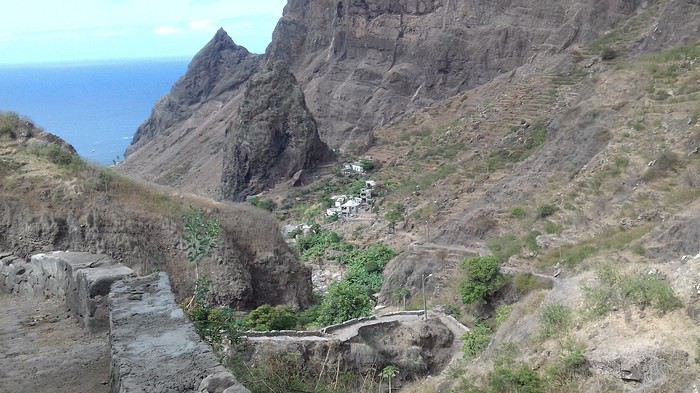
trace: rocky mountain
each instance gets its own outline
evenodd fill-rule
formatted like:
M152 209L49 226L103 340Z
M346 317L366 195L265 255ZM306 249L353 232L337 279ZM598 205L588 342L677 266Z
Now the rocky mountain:
M537 58L560 52L574 45L592 41L598 34L637 11L642 2L622 0L553 1L533 2L523 0L502 2L436 0L426 1L317 1L289 0L264 59L235 46L222 30L196 58L187 74L156 107L150 119L139 129L122 168L128 174L210 195L220 195L223 131L231 124L246 81L256 72L261 61L286 63L303 90L309 111L317 123L320 137L329 147L351 153L361 152L371 145L377 128L456 94L487 82Z
M226 133L222 182L223 197L229 200L243 200L247 196L256 194L271 187L277 179L286 179L302 176L302 172L332 158L332 153L319 138L316 122L306 106L304 95L295 78L283 63L270 63L250 80L238 112Z
M171 91L156 104L149 119L138 129L126 154L126 159L122 166L123 171L133 176L158 183L176 186L188 191L195 191L211 195L217 194L220 188L222 155L225 130L244 90L245 83L260 67L262 57L251 53L234 42L223 29L193 58L186 74L174 85Z

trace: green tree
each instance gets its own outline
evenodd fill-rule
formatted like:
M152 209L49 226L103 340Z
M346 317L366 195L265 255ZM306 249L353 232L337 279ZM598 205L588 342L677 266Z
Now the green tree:
M258 331L285 330L295 329L297 323L297 319L293 311L288 306L278 306L274 307L270 305L262 305L250 313L246 319L246 326L249 330Z
M391 365L386 367L382 370L381 375L382 379L387 379L388 381L388 385L389 393L393 392L392 391L392 381L395 377L399 375L399 369L395 366Z
M465 272L466 276L462 284L460 289L462 300L465 304L471 304L483 301L496 292L503 286L505 281L503 276L500 271L499 260L492 255L487 257L479 257L467 260L463 263L462 268Z
M407 305L407 300L408 298L411 294L410 290L407 289L402 287L397 290L394 295L395 299L402 301L404 311L405 310L406 310Z
M324 298L319 308L319 316L317 322L320 325L330 325L340 323L355 318L366 316L372 313L373 305L371 297L367 292L367 289L354 283L344 280L330 286L328 293Z

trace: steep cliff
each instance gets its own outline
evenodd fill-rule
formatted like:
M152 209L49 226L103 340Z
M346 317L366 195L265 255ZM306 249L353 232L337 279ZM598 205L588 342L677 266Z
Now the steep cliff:
M558 53L573 45L592 41L600 33L636 12L642 2L625 0L541 1L512 0L507 2L436 0L415 1L401 0L383 1L289 0L265 56L267 61L287 63L302 88L308 109L317 123L320 139L332 148L354 153L362 152L373 143L375 129L461 92L483 84L537 58ZM210 195L220 195L223 131L232 121L231 115L240 103L241 84L252 75L262 59L232 44L222 31L198 56L186 77L159 103L150 119L139 129L123 169L127 173L160 183ZM194 83L198 74L207 83ZM218 61L201 60L216 57Z
M229 200L243 200L247 196L261 192L273 185L277 179L288 179L300 171L311 168L319 163L331 158L332 154L328 148L319 138L315 121L306 106L303 92L284 64L270 64L251 79L236 117L227 130L222 181L223 197Z
M172 90L157 103L149 119L138 129L126 154L126 160L121 166L122 171L132 176L162 184L177 186L186 191L195 191L209 195L218 194L221 176L222 144L226 127L244 89L245 82L259 69L262 57L249 52L244 48L235 44L223 29L193 58L186 74L173 86Z

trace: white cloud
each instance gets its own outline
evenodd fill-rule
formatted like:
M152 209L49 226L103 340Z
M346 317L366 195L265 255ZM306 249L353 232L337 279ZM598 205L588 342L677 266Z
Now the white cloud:
M171 26L160 26L154 30L154 34L161 36L170 36L179 34L181 31L179 28Z
M206 19L202 19L204 20L194 20L189 23L189 28L192 30L200 31L205 30L203 31L211 30L215 28L214 23L214 21Z

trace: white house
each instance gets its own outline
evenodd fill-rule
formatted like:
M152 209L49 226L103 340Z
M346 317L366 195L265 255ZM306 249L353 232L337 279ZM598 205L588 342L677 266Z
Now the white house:
M328 208L326 211L326 216L331 217L341 214L341 208L339 207L336 207L332 208Z
M376 186L376 181L372 180L367 180L366 183L366 188L369 189L374 189Z
M344 171L347 172L354 172L359 174L363 174L366 172L365 171L361 164L357 163L349 163L344 165Z
M361 198L352 198L341 206L341 214L346 217L349 217L359 213L359 209L362 202Z
M360 191L360 198L362 202L363 203L368 204L372 202L372 189L367 188Z

